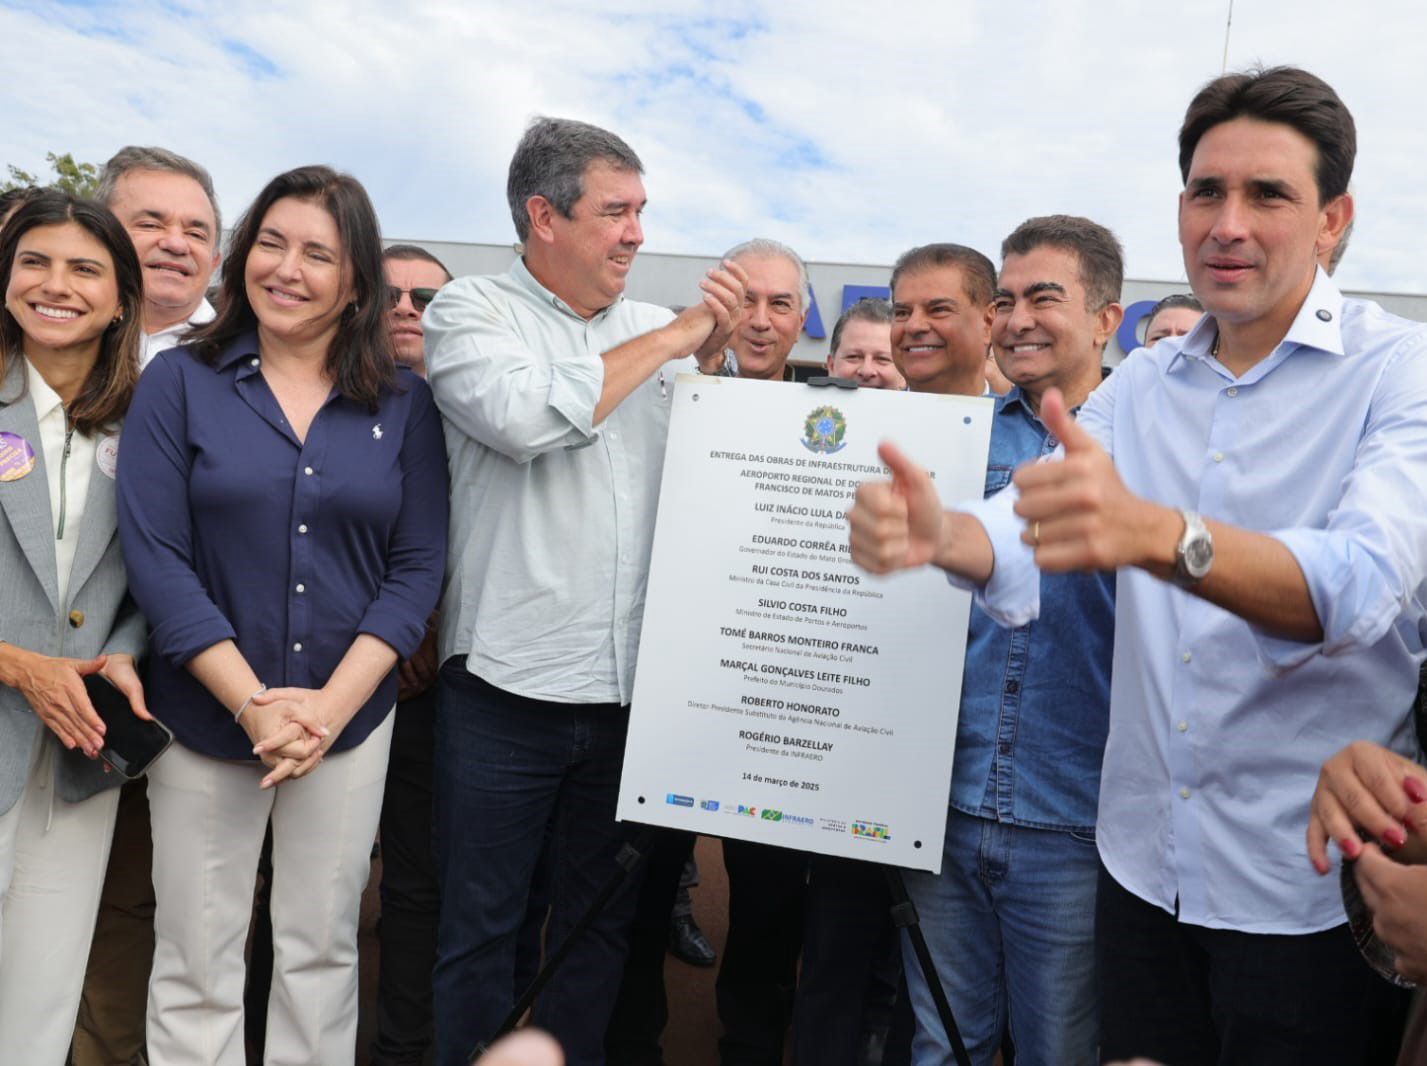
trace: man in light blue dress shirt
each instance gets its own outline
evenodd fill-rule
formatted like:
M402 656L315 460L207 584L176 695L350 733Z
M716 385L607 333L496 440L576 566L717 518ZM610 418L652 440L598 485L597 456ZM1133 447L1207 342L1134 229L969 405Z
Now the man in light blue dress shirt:
M977 590L978 600L1001 624L1018 625L1038 616L1040 571L1117 570L1117 612L1110 723L1096 827L1102 873L1097 912L1104 1059L1144 1056L1178 1064L1346 1064L1378 1061L1402 1002L1357 956L1334 882L1316 877L1301 845L1318 766L1348 741L1362 736L1403 754L1414 749L1408 716L1423 650L1418 590L1427 574L1427 328L1340 294L1314 257L1337 241L1353 214L1347 187L1356 147L1352 117L1329 85L1301 70L1277 68L1217 78L1195 95L1180 132L1179 230L1188 277L1207 314L1190 334L1133 353L1071 420L1054 393L1042 405L1042 419L1063 443L1063 461L1023 466L1007 493L943 513L925 474L893 446L885 447L894 482L862 486L852 520L853 556L875 572L932 561Z
M445 423L452 484L451 540L441 618L436 734L435 837L442 903L433 986L435 1039L439 1066L465 1066L476 1043L490 1039L513 1004L516 942L539 858L546 851L551 903L546 943L561 944L613 873L621 836L615 810L674 377L677 370L721 370L724 343L743 311L742 269L732 264L708 272L700 302L681 313L624 299L625 282L643 238L641 215L646 201L640 159L618 136L585 123L540 117L529 126L511 162L507 193L523 253L505 275L461 278L443 287L423 317L430 382ZM634 898L631 886L601 910L542 992L533 1019L559 1039L571 1066L603 1064L603 1037L622 971Z

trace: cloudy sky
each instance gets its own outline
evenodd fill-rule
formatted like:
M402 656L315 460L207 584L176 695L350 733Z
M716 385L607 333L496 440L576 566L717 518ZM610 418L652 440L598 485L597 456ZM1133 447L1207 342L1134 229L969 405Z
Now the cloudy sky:
M0 162L42 171L47 150L99 163L124 143L156 143L190 155L212 170L225 211L231 219L273 174L295 165L323 161L354 172L372 193L388 237L509 242L513 233L503 198L505 167L524 124L537 112L577 117L616 129L641 153L648 171L647 250L710 255L750 235L777 236L816 260L886 263L915 242L956 239L995 254L1002 236L1028 215L1061 212L1092 216L1120 234L1134 278L1173 280L1184 276L1175 237L1175 130L1193 90L1222 69L1228 0L1160 2L1120 0L892 0L877 5L829 0L540 2L524 5L484 0L265 4L198 0L0 0L5 77L0 78ZM1316 71L1336 87L1359 121L1358 232L1338 278L1347 288L1427 293L1427 157L1421 101L1427 97L1427 10L1398 0L1235 0L1228 65L1292 62Z

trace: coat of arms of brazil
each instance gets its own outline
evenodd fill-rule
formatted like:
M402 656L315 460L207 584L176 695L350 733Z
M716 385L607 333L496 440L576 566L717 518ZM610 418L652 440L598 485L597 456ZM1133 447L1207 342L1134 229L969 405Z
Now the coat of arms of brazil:
M804 424L804 436L801 442L806 448L815 453L832 454L842 449L845 445L847 425L844 415L833 406L822 406L813 410L806 418Z

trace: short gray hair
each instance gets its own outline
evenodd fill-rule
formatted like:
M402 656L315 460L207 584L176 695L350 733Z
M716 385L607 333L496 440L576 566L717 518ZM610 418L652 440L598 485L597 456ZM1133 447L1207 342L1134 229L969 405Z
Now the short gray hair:
M755 238L736 245L723 254L722 259L730 261L745 257L766 258L783 258L796 267L799 279L800 310L806 312L811 305L811 286L808 272L805 262L791 247L778 241L766 238Z
M543 196L564 218L570 218L575 204L584 193L583 176L591 163L601 160L617 170L644 173L643 164L633 149L616 134L593 125L575 120L538 116L528 126L512 157L507 179L507 197L518 239L523 242L528 239L530 224L526 203L534 196Z
M197 182L208 198L215 220L215 246L222 233L221 215L212 179L208 171L190 159L159 147L130 145L121 149L105 163L99 177L94 198L111 207L119 179L126 173L136 170L150 170L176 173L190 178Z

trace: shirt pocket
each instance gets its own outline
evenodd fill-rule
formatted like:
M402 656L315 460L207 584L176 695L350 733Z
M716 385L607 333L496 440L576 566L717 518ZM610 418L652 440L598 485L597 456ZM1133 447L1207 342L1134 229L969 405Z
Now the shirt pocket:
M1014 467L1007 465L998 465L992 464L987 466L985 481L984 495L988 498L1006 487L1010 482L1014 472Z

